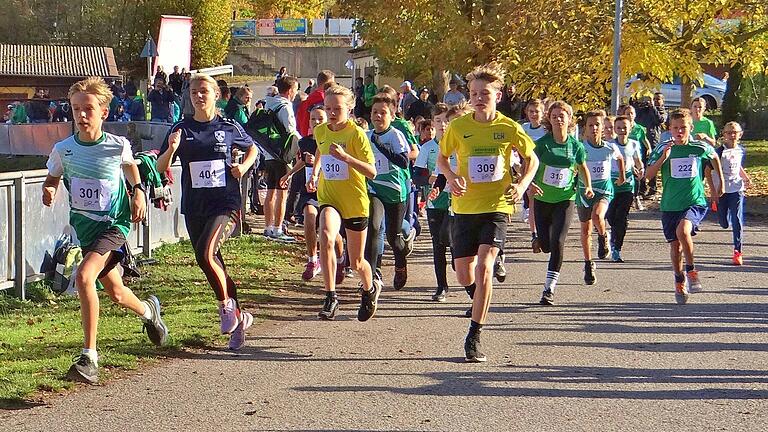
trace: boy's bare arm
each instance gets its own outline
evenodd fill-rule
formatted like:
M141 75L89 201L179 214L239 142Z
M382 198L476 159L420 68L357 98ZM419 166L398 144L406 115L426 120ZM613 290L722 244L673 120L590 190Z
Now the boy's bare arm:
M52 176L48 174L43 184L42 189L42 201L45 206L51 206L54 200L61 178Z

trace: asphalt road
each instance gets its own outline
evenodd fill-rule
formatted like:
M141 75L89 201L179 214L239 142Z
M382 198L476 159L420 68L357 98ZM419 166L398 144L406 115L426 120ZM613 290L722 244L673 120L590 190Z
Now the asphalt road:
M356 322L356 281L345 282L340 315L334 323L315 319L322 300L318 279L298 294L286 290L286 305L261 305L277 317L252 328L246 348L237 355L218 349L191 352L102 386L84 387L63 396L54 397L45 405L0 413L0 431L94 430L405 431L759 431L768 429L768 305L768 231L754 225L747 230L744 268L730 266L730 235L709 219L696 241L698 262L705 290L684 306L675 305L667 249L656 214L634 214L624 252L626 264L598 263L598 282L593 286L583 286L577 226L572 227L554 308L537 305L546 268L546 256L528 251L528 235L520 220L510 224L507 260L508 279L495 287L490 319L483 336L487 364L464 364L462 346L469 321L462 315L468 303L462 288L456 288L444 304L429 302L434 282L426 233L411 259L409 285L400 292L385 287L377 317L366 323ZM392 267L387 265L384 278L391 281Z

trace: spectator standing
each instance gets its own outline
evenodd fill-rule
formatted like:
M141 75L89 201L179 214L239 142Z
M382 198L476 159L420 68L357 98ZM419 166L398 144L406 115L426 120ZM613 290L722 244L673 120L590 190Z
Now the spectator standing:
M663 94L656 92L653 97L653 101L646 97L642 99L636 105L636 122L646 128L646 136L647 142L650 147L649 151L642 150L643 162L647 162L646 154L648 154L656 148L660 142L664 126L667 120L667 116ZM643 178L639 187L641 191L647 191L647 196L652 196L656 194L656 178L654 177L647 180Z
M355 101L354 114L356 118L364 117L365 112L364 93L364 81L362 77L356 77L353 90L355 97Z
M430 92L427 87L423 87L419 93L419 99L411 104L406 114L406 120L412 120L419 116L425 119L431 119L434 106L429 100Z
M190 85L191 73L185 72L183 75L183 79L181 95L180 100L182 116L184 118L190 118L194 116L194 108L191 101L190 90Z
M516 95L516 88L515 84L505 85L502 95L502 98L498 105L498 109L501 113L515 121L522 119L522 115L525 103Z
M154 77L154 82L157 82L157 80L162 80L164 84L167 84L167 75L164 71L162 66L158 64L156 73Z
M454 105L458 105L466 101L464 94L458 89L459 83L455 78L450 80L449 85L449 89L446 93L443 98L444 103L450 106Z
M309 95L316 87L315 85L315 81L314 79L310 79L308 83L308 85L306 89L304 90L305 94Z
M297 130L301 136L306 136L311 135L310 126L310 112L313 107L324 103L324 89L335 83L335 73L329 70L322 70L317 77L317 86L300 105L296 113Z
M12 124L23 124L28 123L28 117L27 113L26 108L20 101L15 101L10 120Z
M405 117L409 111L411 104L415 102L419 99L416 94L412 87L412 83L406 80L402 83L400 87L401 98L399 110Z
M282 66L279 70L275 77L275 81L274 85L277 86L278 81L282 78L286 76L287 76L287 68L284 66Z
M365 109L364 117L365 117L370 120L371 108L373 104L373 100L374 96L378 93L378 89L375 83L372 75L367 75L364 81L363 98Z
M181 95L183 80L183 76L179 72L179 66L174 66L173 72L168 76L168 82L170 87L176 95Z
M247 123L249 116L249 108L252 95L252 90L248 87L240 87L235 94L228 102L224 110L225 117L234 120L242 126L243 126Z
M51 119L51 114L48 108L49 104L45 97L45 89L37 89L35 95L32 100L28 103L27 114L30 123L48 123Z
M151 121L166 122L170 122L171 118L171 105L174 100L172 91L167 86L164 80L156 77L154 89L151 90L147 98L151 105Z

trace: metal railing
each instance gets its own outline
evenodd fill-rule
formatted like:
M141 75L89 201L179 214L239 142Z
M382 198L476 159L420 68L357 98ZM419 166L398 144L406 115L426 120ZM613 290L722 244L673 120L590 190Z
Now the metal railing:
M57 239L63 234L69 234L75 237L73 228L69 225L69 215L68 194L61 185L51 208L43 206L41 199L41 188L48 170L36 170L6 173L0 173L0 291L12 288L16 296L25 299L25 284L39 280L45 276L41 271L47 253L52 256ZM175 181L171 186L175 201L165 210L156 209L151 203L148 207L146 221L140 224L134 224L128 238L128 243L131 249L149 258L153 249L165 243L172 243L188 237L179 203L181 192L180 182L181 174L181 167L177 164L171 168Z

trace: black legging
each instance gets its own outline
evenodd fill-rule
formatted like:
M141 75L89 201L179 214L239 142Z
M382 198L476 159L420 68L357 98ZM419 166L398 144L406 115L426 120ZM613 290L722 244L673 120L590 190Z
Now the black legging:
M634 196L632 191L616 193L609 205L606 215L606 220L611 227L611 244L614 249L621 250L623 246L624 240L628 226L628 217Z
M226 239L231 235L238 219L238 211L233 211L229 213L210 217L185 215L185 222L195 254L196 261L204 273L218 300L223 301L226 296L237 300L237 293L235 284L226 271L226 267L220 252L221 247ZM226 286L222 286L220 279L217 275L216 270L225 274Z
M446 258L446 252L450 245L449 239L450 227L450 217L447 210L435 209L427 209L427 218L432 240L433 252L433 263L438 287L444 288L448 287L446 272L447 261Z
M544 253L551 253L549 261L548 270L551 271L559 272L562 267L564 246L573 215L574 209L574 201L568 200L555 203L550 203L544 202L534 199L535 222L539 243L541 248Z
M392 248L396 267L401 269L407 265L406 256L406 245L402 233L402 225L406 210L406 203L385 204L377 196L371 196L367 239L365 251L365 258L369 263L380 266L380 258L378 254L379 248L380 229L383 219L385 223L386 235L388 242Z

